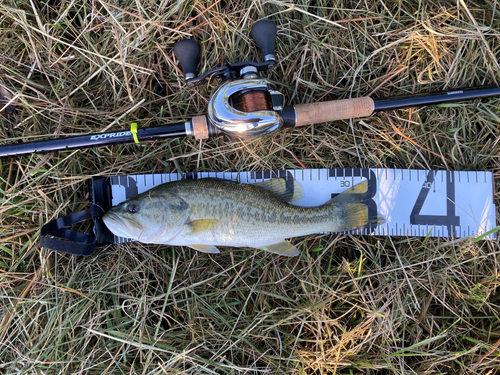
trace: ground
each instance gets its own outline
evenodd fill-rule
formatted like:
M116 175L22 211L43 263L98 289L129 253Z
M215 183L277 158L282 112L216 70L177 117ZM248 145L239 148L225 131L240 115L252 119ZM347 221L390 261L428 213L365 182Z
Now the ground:
M186 247L127 244L103 246L90 257L75 257L39 247L40 225L88 206L88 178L143 173L214 171L252 171L305 168L386 168L491 171L494 177L494 202L498 206L500 177L499 98L443 106L390 111L363 118L284 130L272 136L251 140L223 137L208 140L174 139L138 145L120 145L0 160L0 373L14 374L495 374L499 361L500 339L498 309L499 242L490 240L342 235L314 235L290 240L302 253L291 259L249 249L228 249L216 255L201 254ZM219 81L196 87L187 86L172 51L176 41L191 37L200 42L199 73L231 61L260 60L260 54L248 33L258 19L271 19L277 24L277 68L262 74L285 94L287 105L370 95L375 98L499 83L500 5L497 1L271 1L72 1L4 0L0 5L0 84L4 96L12 96L16 109L3 111L0 124L0 145L129 128L131 121L142 127L179 122L206 113L208 101ZM87 223L76 228L91 234L92 226Z

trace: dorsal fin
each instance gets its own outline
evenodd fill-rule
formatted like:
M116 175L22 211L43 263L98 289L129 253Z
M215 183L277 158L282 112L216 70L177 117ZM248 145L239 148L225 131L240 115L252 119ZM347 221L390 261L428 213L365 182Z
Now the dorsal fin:
M282 178L275 178L264 181L251 184L271 193L286 202L291 202L299 200L302 198L304 193L301 184L295 180L293 182L293 192L287 185L287 181Z

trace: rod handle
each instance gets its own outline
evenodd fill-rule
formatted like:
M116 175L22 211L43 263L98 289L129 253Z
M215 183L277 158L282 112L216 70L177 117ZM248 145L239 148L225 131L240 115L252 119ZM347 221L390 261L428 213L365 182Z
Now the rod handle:
M254 24L251 30L250 34L258 46L261 52L264 61L275 60L275 41L277 33L277 29L275 23L269 20L260 20Z
M197 42L191 39L180 39L174 46L174 53L176 57L179 61L181 65L183 73L186 79L193 78L197 76L196 66L200 48Z
M374 111L374 102L372 98L368 97L362 97L360 98L346 99L331 101L294 105L295 113L295 126L301 126L341 120L355 118L370 116Z

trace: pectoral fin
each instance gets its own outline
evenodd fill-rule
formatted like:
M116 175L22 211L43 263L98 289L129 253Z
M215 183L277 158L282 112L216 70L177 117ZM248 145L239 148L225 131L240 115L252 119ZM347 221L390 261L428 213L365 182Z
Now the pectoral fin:
M206 253L215 254L220 252L218 248L212 245L194 244L192 244L187 246L201 252Z
M214 228L220 224L220 220L216 219L201 219L197 220L194 220L187 223L192 229L190 233L192 234L205 232L209 231Z
M290 257L299 255L300 253L298 249L287 241L283 241L278 243L261 247L259 248L266 251L277 254Z

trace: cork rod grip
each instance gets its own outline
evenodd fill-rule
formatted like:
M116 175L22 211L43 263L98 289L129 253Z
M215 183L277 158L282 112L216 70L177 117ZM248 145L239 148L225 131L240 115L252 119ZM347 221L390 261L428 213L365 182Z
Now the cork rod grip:
M199 116L194 116L191 120L193 127L193 134L196 140L197 139L208 139L209 137L209 132L208 128L207 117L203 115Z
M368 97L360 97L362 98L346 99L333 101L321 102L306 104L294 105L296 116L296 122L295 126L301 126L354 118L370 116L374 110L374 103L372 98Z

